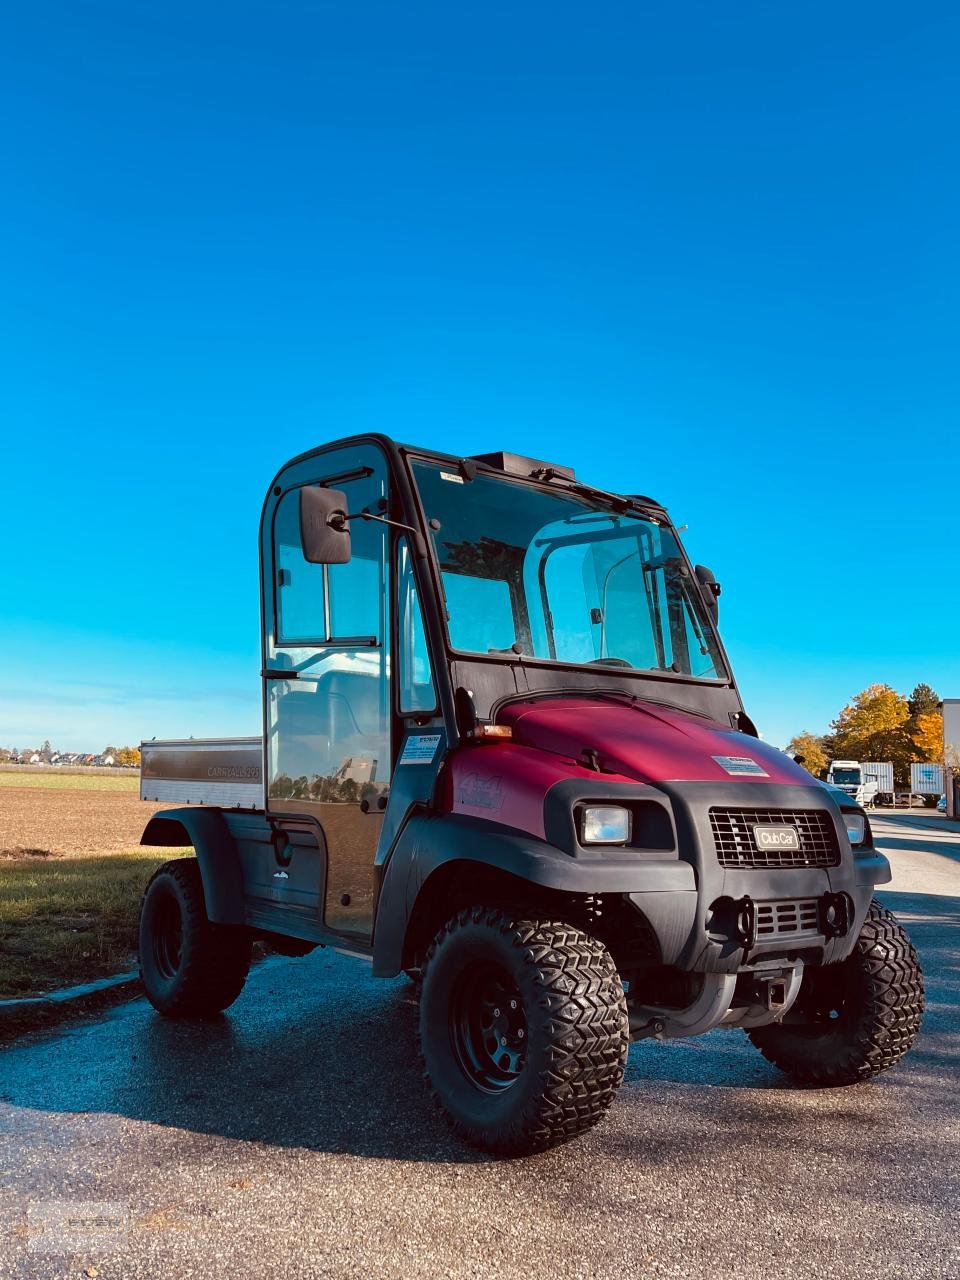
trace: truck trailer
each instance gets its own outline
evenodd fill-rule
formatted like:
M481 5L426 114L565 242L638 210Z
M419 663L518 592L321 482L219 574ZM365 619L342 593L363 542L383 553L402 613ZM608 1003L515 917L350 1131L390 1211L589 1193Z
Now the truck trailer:
M165 1017L204 1017L228 1007L242 992L256 939L291 957L328 945L368 959L378 978L408 974L419 990L419 1048L428 1089L465 1142L507 1155L538 1151L581 1134L601 1118L621 1084L630 1041L694 1036L718 1027L745 1033L769 1061L804 1086L852 1085L894 1065L915 1041L923 1010L923 982L915 951L900 924L873 896L891 874L857 799L821 782L757 737L717 629L719 585L710 569L690 563L666 508L650 497L611 493L579 481L571 468L506 453L455 457L369 435L329 443L291 460L270 483L259 522L263 737L143 743L142 796L182 806L151 817L142 843L196 851L161 866L146 888L140 918L140 966L148 998Z

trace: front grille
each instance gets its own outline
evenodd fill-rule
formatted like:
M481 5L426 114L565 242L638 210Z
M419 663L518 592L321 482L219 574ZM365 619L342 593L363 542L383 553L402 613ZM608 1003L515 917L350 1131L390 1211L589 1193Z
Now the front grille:
M802 900L774 902L757 902L756 907L758 941L775 936L809 934L815 934L819 932L818 904L816 898Z
M789 811L785 810L712 808L709 812L719 864L729 869L825 867L839 865L840 853L834 823L828 811L814 810ZM800 849L759 849L754 838L753 828L760 825L781 825L795 827L799 834Z

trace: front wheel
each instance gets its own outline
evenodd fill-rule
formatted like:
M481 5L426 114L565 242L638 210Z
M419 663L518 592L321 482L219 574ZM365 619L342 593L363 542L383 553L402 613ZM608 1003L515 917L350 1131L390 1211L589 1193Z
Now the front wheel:
M841 1086L868 1079L893 1066L913 1045L921 1024L924 1007L923 977L917 954L907 934L893 915L873 900L851 956L839 964L805 970L798 999L782 1023L773 1023L746 1032L763 1056L800 1083L809 1086Z
M611 1103L622 1080L629 1043L628 1015L622 984L609 952L596 939L563 922L530 920L493 909L477 907L460 912L444 926L429 949L423 969L419 1030L422 1064L431 1092L457 1134L471 1145L500 1154L517 1155L543 1150L579 1135L597 1123Z
M159 868L147 886L141 907L139 933L141 977L150 1003L162 1014L171 1017L201 1016L221 1012L237 998L244 984L251 960L250 935L243 929L211 923L207 916L199 866L194 858L172 860Z

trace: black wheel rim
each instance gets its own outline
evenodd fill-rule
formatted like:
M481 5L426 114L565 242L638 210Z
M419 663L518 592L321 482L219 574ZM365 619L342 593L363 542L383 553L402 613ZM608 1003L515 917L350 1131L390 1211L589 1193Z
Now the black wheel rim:
M153 957L157 970L166 979L173 979L178 973L181 959L183 934L181 910L179 902L173 894L163 894L155 906L153 925Z
M519 987L501 966L487 963L473 963L461 974L454 990L451 1005L451 1033L454 1049L461 1068L474 1085L485 1092L498 1093L514 1085L524 1070L528 1043L526 1018Z

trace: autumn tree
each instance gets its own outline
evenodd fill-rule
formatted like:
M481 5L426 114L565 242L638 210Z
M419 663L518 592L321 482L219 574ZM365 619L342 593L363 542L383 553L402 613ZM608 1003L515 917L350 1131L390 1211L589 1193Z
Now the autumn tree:
M857 694L851 703L846 706L832 724L834 732L834 745L837 756L854 759L873 758L864 755L863 744L879 733L896 729L906 724L910 715L907 700L886 684L874 684Z
M937 763L943 760L944 742L943 717L939 710L919 714L911 718L912 739L923 761Z
M786 748L786 753L791 756L800 757L803 767L816 777L824 776L828 767L830 758L824 748L824 739L807 731L803 731L792 738Z
M910 731L910 712L907 699L885 684L874 684L859 693L843 710L834 722L831 758L843 758L861 761L892 761L894 769L895 786L902 787L909 786L910 764L922 758Z
M140 748L135 747L126 746L118 749L115 753L116 762L120 765L132 766L140 764L140 759L141 755Z

